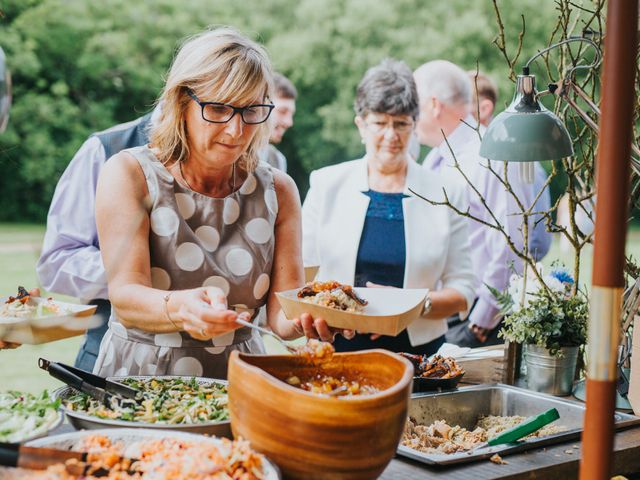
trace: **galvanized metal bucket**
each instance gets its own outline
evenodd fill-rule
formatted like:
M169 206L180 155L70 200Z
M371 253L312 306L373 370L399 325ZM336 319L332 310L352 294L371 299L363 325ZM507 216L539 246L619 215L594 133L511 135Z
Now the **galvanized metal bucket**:
M539 392L560 396L571 395L578 356L579 347L561 347L562 356L552 356L546 348L533 345L525 345L524 356L527 369L527 385L528 389Z

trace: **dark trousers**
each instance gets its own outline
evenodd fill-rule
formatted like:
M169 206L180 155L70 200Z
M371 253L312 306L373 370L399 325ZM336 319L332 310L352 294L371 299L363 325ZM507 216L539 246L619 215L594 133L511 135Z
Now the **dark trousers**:
M431 355L435 353L445 341L444 335L433 340L433 341L414 347L410 343L407 331L405 330L396 336L382 336L376 340L370 340L370 334L357 334L353 339L349 340L340 335L336 336L334 343L335 350L338 352L349 352L379 348L388 350L394 352L401 352L424 355Z
M480 342L469 328L470 323L469 320L462 320L457 313L448 319L448 325L449 329L446 335L446 339L447 343L455 344L461 347L466 347L475 348L496 345L504 343L504 339L497 337L502 325L502 320L490 331L485 342ZM469 313L473 310L478 299L476 299Z
M79 351L75 361L75 367L91 372L96 361L102 339L108 328L108 322L111 312L111 305L108 300L100 299L89 300L89 304L98 306L94 315L99 318L101 323L98 327L92 328L87 331L84 342Z

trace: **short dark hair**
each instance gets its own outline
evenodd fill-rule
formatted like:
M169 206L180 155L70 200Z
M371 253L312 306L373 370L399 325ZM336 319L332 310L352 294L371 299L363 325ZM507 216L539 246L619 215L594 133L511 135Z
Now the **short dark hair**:
M354 103L355 114L362 117L370 113L381 113L393 115L410 115L413 119L417 118L419 111L418 95L412 71L404 62L388 58L377 65L368 69L358 86Z
M275 96L283 98L286 98L295 100L297 97L297 91L294 85L288 78L281 74L275 71L273 78L274 78Z

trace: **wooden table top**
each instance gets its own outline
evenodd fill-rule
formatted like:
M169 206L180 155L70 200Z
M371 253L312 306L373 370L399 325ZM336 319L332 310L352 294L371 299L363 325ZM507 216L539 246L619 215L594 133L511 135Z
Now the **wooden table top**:
M562 480L577 479L581 455L579 439L571 442L504 456L503 459L509 464L499 465L486 460L449 467L440 467L436 468L402 457L396 456L379 479L387 480L442 479L452 480L517 479L543 479ZM623 475L640 472L640 427L636 426L616 433L612 475Z

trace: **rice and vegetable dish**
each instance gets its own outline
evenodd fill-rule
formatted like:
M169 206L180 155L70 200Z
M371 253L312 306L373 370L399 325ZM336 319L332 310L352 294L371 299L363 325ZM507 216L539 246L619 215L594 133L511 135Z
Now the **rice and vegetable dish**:
M82 439L72 450L91 453L86 463L72 460L52 466L43 471L36 471L20 469L6 471L7 478L26 480L91 480L95 478L118 480L140 479L169 480L187 479L200 480L260 480L265 478L264 457L251 449L247 441L220 439L220 443L216 445L209 441L190 441L167 438L156 440L143 440L126 444L120 441L113 441L106 436L92 435ZM88 473L79 475L73 473L79 469ZM5 473L0 470L0 477Z
M31 394L14 391L0 393L0 442L18 443L28 438L33 438L44 434L59 422L61 413L57 410L60 404L58 400L53 401L46 390L38 397Z
M229 420L227 386L216 382L200 383L194 378L189 379L175 378L166 379L154 378L145 379L127 378L119 382L140 391L138 402L126 401L119 404L115 402L109 407L83 393L79 393L62 400L64 406L70 410L84 413L104 419L149 423L170 424L190 424L205 423Z

